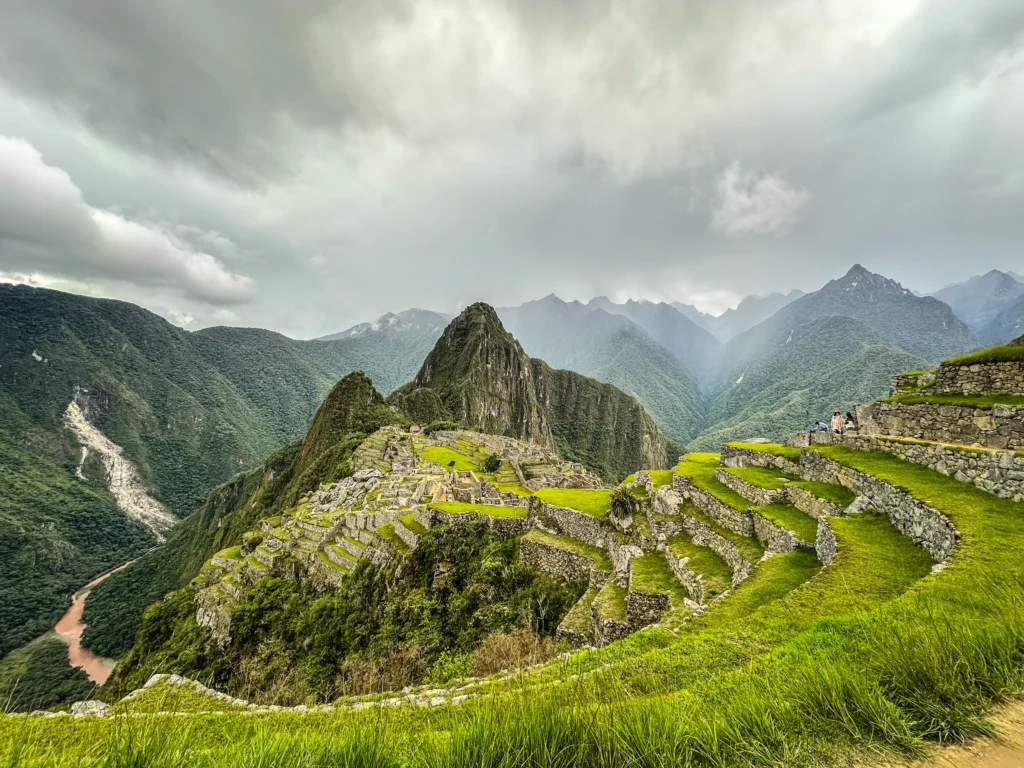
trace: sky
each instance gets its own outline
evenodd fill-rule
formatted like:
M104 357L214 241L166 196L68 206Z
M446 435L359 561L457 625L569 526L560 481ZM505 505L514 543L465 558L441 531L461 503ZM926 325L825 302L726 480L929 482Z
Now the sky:
M331 333L390 311L419 307L452 313L477 300L508 306L554 293L567 300L602 296L688 302L717 314L747 295L819 287L857 262L925 293L994 268L1024 272L1024 4L1017 0L863 0L703 0L217 0L0 0L0 279L134 301L189 329L222 324L267 327L301 339Z

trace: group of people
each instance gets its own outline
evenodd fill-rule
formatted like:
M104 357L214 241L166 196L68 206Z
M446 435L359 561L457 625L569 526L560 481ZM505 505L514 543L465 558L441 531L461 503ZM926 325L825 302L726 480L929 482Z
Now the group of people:
M833 412L830 422L827 425L824 421L819 421L817 427L811 431L826 432L832 432L838 434L843 434L849 430L857 430L857 424L855 418L850 411L844 417L839 410Z

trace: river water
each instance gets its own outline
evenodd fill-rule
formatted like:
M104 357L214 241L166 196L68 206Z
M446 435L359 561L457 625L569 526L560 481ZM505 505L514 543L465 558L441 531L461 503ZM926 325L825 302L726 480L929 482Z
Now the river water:
M125 568L135 561L129 561L91 581L75 594L72 605L54 627L55 633L68 644L68 656L71 666L83 670L91 681L100 686L106 682L114 667L114 660L99 656L81 645L81 637L86 625L82 620L85 601L91 589L112 574Z

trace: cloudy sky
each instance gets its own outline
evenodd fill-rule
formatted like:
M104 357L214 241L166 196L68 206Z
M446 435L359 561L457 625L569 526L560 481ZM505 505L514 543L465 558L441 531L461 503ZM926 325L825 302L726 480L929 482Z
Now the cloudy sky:
M919 290L932 290L992 268L1024 270L1024 4L1019 1L769 0L371 0L0 0L0 278L136 301L189 328L213 324L259 325L300 337L319 335L413 305L450 312L476 299L506 306L553 292L568 299L598 295L688 301L717 313L748 293L817 287L857 261Z

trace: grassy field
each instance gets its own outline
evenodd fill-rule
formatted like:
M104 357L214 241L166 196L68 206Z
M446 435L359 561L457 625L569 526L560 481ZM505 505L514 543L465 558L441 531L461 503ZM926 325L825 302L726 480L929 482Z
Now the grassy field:
M432 509L452 514L478 513L498 518L517 517L527 517L527 507L486 505L458 502L436 502L428 505Z
M434 708L388 708L316 714L212 715L95 720L0 718L0 764L91 766L256 766L317 765L458 767L465 766L806 766L869 764L891 754L919 754L926 740L959 741L991 731L985 712L991 703L1024 694L1024 559L1024 504L997 498L932 471L889 456L823 446L821 454L892 483L948 515L961 532L962 540L942 571L931 573L932 560L882 517L868 513L832 519L840 554L823 570L812 553L800 550L764 559L745 582L673 633L652 627L602 649L583 652L480 689L503 696L484 696Z
M600 519L606 518L611 496L610 491L600 490L545 488L537 491L534 495L547 503L557 506L568 507Z
M453 461L455 471L479 471L480 467L478 463L465 454L442 446L425 446L418 449L418 453L422 459L436 464L447 469Z

